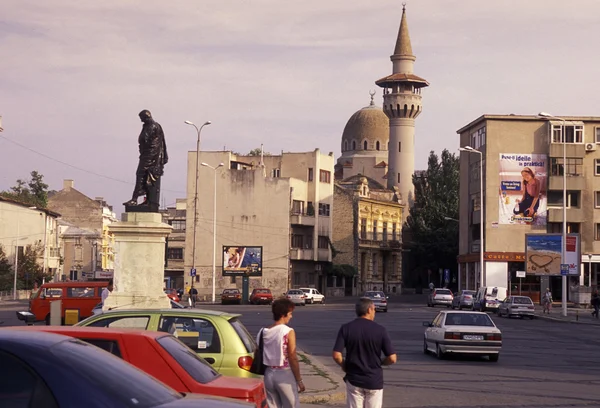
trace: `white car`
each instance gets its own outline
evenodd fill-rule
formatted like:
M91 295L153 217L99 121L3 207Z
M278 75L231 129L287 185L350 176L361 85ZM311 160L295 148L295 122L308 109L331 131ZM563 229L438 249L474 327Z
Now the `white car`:
M325 296L320 293L317 289L311 288L300 288L304 293L306 297L306 303L313 304L313 303L317 303L324 304L325 300Z
M464 354L474 354L486 356L493 362L497 362L502 345L502 334L488 314L482 312L460 311L441 311L432 322L423 322L423 326L428 327L425 331L423 350L425 354L432 352L441 360L449 353Z

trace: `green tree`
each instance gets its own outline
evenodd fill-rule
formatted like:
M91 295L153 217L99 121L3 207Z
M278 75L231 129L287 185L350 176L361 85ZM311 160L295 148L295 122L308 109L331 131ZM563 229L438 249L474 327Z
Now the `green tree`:
M30 174L31 179L27 180L18 179L15 186L11 187L10 190L0 192L1 196L34 206L45 208L47 207L48 193L48 185L43 180L43 175L37 171L33 170Z
M435 272L440 268L446 268L456 270L459 232L458 226L459 208L459 158L444 148L440 158L432 150L428 159L428 168L424 173L413 175L413 182L415 189L415 202L408 215L406 225L410 239L411 256L417 268L423 271L429 269Z
M261 155L261 147L253 149L246 155L251 156L259 156ZM262 152L263 156L271 156L271 153L265 151L263 153Z
M3 246L0 244L0 291L8 291L12 290L14 277L11 263L7 257Z
M44 248L42 242L36 242L38 243L28 245L24 248L23 252L19 254L17 280L17 288L27 290L33 288L34 282L41 283L44 279L49 281L52 277L52 273L48 273L44 274L43 269L39 262L43 255Z

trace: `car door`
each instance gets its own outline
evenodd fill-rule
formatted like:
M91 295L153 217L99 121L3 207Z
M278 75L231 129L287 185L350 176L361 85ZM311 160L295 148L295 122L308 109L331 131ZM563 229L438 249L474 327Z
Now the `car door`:
M441 311L434 319L432 322L432 326L427 329L426 331L426 335L428 342L430 346L439 340L439 335L441 323L442 315Z
M207 318L198 317L191 315L180 316L176 315L161 315L157 331L167 332L176 337L212 365L215 370L219 371L223 362L223 347L224 343L221 338L215 324Z
M318 290L314 289L314 299L319 302L323 301L324 295L320 294L320 292Z

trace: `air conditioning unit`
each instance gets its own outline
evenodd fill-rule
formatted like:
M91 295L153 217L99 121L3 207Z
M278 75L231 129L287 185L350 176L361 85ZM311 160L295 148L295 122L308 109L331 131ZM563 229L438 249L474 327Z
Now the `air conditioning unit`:
M587 143L586 142L585 147L586 152L596 151L597 147L598 146L594 143Z

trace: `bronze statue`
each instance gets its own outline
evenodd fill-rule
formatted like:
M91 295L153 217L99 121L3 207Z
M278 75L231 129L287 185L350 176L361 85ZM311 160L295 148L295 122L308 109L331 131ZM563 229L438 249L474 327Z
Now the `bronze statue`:
M153 120L151 113L147 110L144 110L139 113L140 120L144 123L138 140L139 146L139 162L136 173L136 182L131 200L122 204L126 207L126 212L133 212L137 211L146 212L158 212L160 195L160 184L161 178L164 173L164 166L168 161L167 149L163 131L161 125ZM139 196L145 196L145 199L139 206L137 201Z

